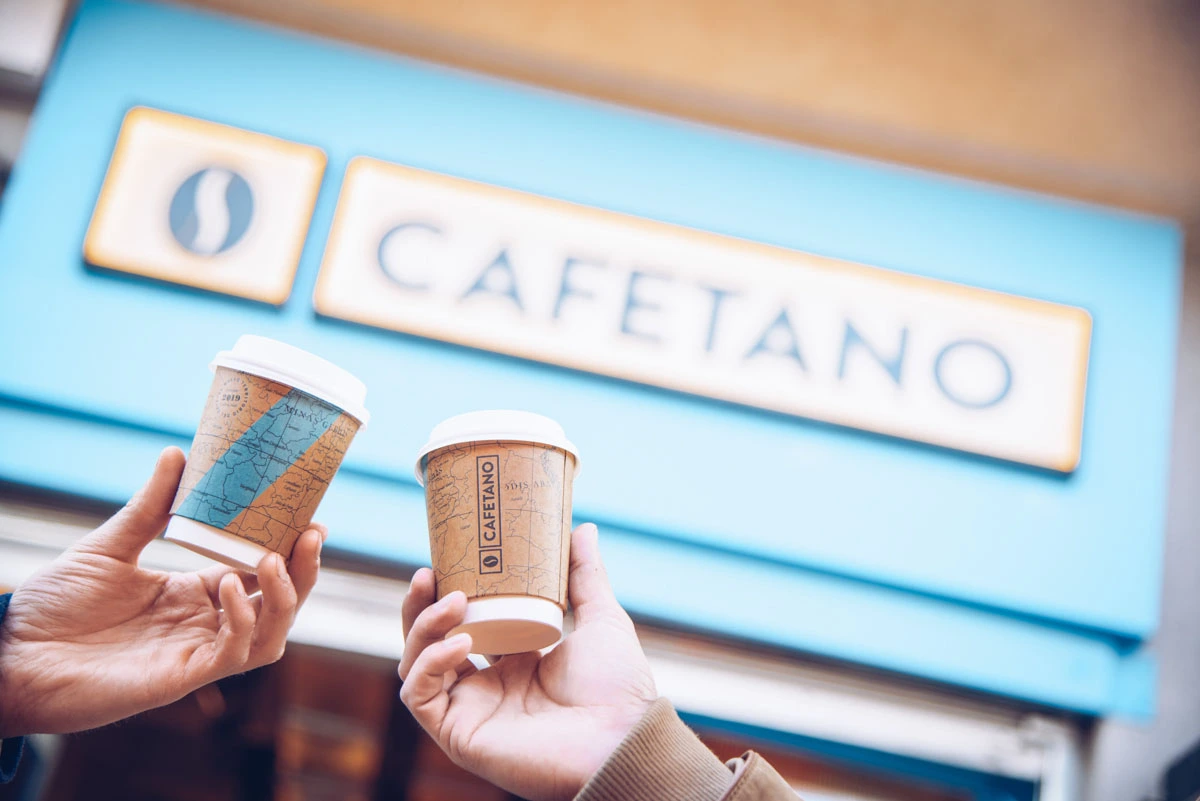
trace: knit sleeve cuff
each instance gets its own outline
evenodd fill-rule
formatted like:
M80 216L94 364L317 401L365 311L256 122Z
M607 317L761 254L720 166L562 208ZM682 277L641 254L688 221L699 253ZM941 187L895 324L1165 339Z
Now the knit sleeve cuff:
M660 801L720 801L733 783L733 774L696 736L680 719L667 699L658 699L576 797L575 801L637 801L641 799Z

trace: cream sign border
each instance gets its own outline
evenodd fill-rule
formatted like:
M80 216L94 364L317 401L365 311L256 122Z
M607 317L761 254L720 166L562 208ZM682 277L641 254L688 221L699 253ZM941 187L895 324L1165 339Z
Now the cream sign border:
M314 293L314 307L320 315L482 350L631 381L642 384L846 427L1065 473L1072 472L1078 465L1081 449L1084 405L1091 333L1091 316L1085 309L830 258L578 204L366 157L355 157L348 166ZM960 297L1063 320L1077 328L1079 348L1073 359L1075 378L1070 383L1071 443L1055 456L1038 459L1006 456L984 447L971 447L960 441L924 434L919 436L898 427L864 424L831 414L827 416L759 402L736 389L720 392L712 385L700 390L693 384L648 379L645 373L593 367L585 358L576 359L530 347L507 347L477 336L465 335L453 324L423 324L399 314L384 314L363 309L361 303L334 302L329 295L335 279L331 261L342 243L348 217L346 198L359 171L382 170L396 179L423 182L432 187L444 187L502 201L521 204L657 234L668 232L705 244L752 254L803 259L806 265L837 272L852 271L872 281Z

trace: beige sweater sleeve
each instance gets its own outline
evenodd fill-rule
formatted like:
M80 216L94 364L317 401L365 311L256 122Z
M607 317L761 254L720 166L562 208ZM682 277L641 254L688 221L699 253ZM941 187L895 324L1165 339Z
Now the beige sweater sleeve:
M667 700L659 699L613 753L576 797L575 801L758 801L795 800L796 794L758 754L749 753L742 759L723 764L679 718Z

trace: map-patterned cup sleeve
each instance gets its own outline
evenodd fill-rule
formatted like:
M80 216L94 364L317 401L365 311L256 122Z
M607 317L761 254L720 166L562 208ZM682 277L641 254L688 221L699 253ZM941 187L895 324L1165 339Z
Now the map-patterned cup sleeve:
M171 512L224 531L288 556L297 540L310 523L360 424L357 420L340 409L288 385L229 368L218 367Z
M562 450L544 445L519 442L476 441L444 448L430 454L426 462L425 483L431 553L439 597L461 589L469 599L496 596L534 596L566 607L574 457Z

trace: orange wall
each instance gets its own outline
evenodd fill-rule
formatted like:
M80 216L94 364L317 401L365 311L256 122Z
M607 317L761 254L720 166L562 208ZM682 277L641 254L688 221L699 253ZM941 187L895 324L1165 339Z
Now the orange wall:
M1009 0L1003 3L956 3L939 0L743 0L737 4L721 0L508 0L502 4L481 0L306 0L282 6L265 0L192 0L199 5L223 8L369 44L595 96L866 155L1185 217L1200 213L1200 48L1200 6L1181 0Z

